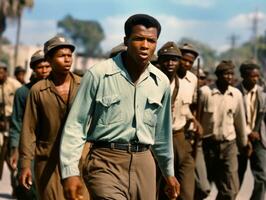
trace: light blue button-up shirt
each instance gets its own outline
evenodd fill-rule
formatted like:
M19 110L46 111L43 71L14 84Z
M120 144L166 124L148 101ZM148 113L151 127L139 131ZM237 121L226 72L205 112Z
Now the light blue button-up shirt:
M132 82L130 76L122 63L121 53L113 59L109 59L94 66L87 71L82 80L79 90L67 119L62 136L60 154L62 178L79 175L78 165L84 143L87 141L101 141L125 143L129 143L137 140L139 143L152 145L152 149L164 176L174 176L173 159L173 154L170 99L170 87L168 78L157 68L150 64L140 77L136 85Z

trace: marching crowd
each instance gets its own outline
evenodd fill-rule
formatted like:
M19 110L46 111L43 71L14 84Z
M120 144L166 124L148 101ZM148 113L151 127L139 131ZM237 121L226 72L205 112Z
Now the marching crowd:
M15 69L17 80L7 76L7 64L0 62L0 179L3 171L3 162L6 161L10 170L14 198L26 200L62 200L101 199L127 200L162 200L166 199L193 200L204 200L210 193L212 184L216 185L218 192L216 200L235 200L242 184L249 160L254 182L253 190L250 200L264 200L266 189L266 131L265 127L266 97L265 88L261 79L260 66L252 60L244 61L238 68L242 80L236 83L234 78L235 66L231 60L221 60L215 69L216 80L208 81L207 73L200 68L200 53L190 43L179 46L173 41L167 42L155 53L162 26L154 17L144 14L136 14L128 18L124 25L125 36L123 44L113 48L109 59L92 66L82 77L71 72L72 58L75 46L62 36L55 36L44 43L43 49L35 52L30 58L30 67L33 72L29 83L24 82L25 71L21 68Z

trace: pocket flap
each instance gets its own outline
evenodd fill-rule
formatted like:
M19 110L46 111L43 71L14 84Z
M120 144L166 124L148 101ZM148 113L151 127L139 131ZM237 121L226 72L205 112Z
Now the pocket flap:
M148 99L149 104L155 104L161 107L162 107L162 106L161 102L155 99L149 98Z
M112 105L113 104L120 102L121 99L120 98L118 95L114 95L110 96L105 96L101 98L103 99L97 99L97 101L98 101L103 105L106 107L108 107Z

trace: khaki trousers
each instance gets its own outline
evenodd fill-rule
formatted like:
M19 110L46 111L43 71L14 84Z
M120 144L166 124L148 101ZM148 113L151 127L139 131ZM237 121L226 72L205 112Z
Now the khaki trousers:
M105 148L92 148L87 159L86 168L84 172L84 180L91 195L92 199L96 200L100 199L103 200L107 199L120 200L155 200L156 183L155 164L153 157L150 150L136 153L113 149Z

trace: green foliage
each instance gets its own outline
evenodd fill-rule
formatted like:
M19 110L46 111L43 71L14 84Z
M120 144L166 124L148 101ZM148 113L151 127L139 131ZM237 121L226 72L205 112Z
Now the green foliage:
M102 53L102 50L100 46L100 42L104 39L104 32L101 26L97 21L87 20L82 20L76 19L69 15L65 17L57 23L58 27L63 29L63 33L68 37L70 37L78 48L78 50L82 53L87 56L96 56Z

